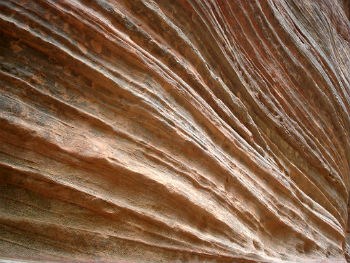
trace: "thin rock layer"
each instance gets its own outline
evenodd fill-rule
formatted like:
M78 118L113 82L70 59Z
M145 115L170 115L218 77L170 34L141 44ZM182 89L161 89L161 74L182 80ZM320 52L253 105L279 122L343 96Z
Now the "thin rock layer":
M0 0L0 257L30 260L78 262L292 262L345 261L345 241L348 212L350 144L350 51L349 2L340 0L131 0Z

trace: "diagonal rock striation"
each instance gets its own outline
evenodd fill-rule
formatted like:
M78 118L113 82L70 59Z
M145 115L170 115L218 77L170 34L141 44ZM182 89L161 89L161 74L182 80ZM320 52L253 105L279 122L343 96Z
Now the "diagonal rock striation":
M345 262L350 178L350 42L349 1L335 0L236 0L102 0L0 0L0 258L23 260L72 262Z

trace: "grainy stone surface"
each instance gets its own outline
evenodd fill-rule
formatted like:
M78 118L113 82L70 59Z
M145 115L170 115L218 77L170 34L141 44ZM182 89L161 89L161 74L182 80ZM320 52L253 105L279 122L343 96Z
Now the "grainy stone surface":
M0 258L11 260L100 262L345 262L345 243L348 212L350 144L349 136L350 90L350 58L349 1L335 0L143 0L0 0Z

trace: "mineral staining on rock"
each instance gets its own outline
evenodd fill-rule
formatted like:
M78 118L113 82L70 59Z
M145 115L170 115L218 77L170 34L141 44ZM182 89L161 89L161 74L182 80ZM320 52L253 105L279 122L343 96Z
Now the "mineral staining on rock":
M129 262L294 262L345 261L345 240L348 212L350 146L349 141L350 34L347 1L309 0L236 0L131 0L105 1L1 0L0 5L0 64L0 257L30 260Z

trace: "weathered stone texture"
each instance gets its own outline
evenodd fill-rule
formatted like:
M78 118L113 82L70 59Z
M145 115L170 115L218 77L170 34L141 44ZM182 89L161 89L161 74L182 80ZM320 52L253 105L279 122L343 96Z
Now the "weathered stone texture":
M349 1L335 0L6 0L0 1L0 257L33 260L128 262L313 262L344 261L345 241L348 212L350 144L350 50Z

